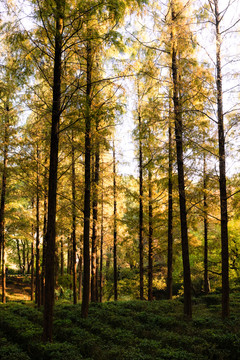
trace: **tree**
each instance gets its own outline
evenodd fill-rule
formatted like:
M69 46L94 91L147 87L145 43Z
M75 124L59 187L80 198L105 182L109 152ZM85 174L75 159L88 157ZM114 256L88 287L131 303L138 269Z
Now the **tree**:
M222 18L221 14L219 10L218 0L208 0L214 17L216 36L216 67L217 105L218 133L219 157L219 179L220 197L221 219L221 245L222 267L222 317L225 318L229 316L229 261L228 238L228 218L227 201L226 178L226 169L225 146L224 120L223 117L223 98L221 64L221 38L220 25Z
M172 131L171 106L170 107L171 101L171 96L169 99L169 106L170 112L169 110L168 137L168 252L167 263L168 268L167 279L167 295L168 299L172 299L172 283L173 279L172 278L173 266L172 261L173 263L173 166L172 135Z
M63 32L64 2L57 0L55 2L56 9L54 14L55 26L55 33L54 72L53 87L52 110L51 138L50 153L49 185L48 190L48 213L46 237L46 265L45 274L46 278L45 285L44 314L44 322L43 337L45 341L52 341L53 323L54 290L54 268L55 248L56 226L56 205L57 183L58 154L59 134L59 125L61 110L61 81L62 55L63 37L62 39Z
M150 166L148 169L148 195L149 199L148 212L148 300L151 301L153 300L153 248L153 208L152 187L152 170Z
M183 152L183 129L180 94L180 76L178 66L178 58L180 50L178 46L178 29L174 27L177 26L178 17L181 12L176 7L178 3L174 1L171 1L171 17L173 29L171 33L172 41L172 50L171 54L172 58L172 70L173 92L173 96L175 131L176 146L177 158L178 176L179 198L180 208L181 230L182 250L184 277L184 314L191 318L192 316L191 291L191 279L189 255L187 220L186 202L185 183L184 175Z
M114 271L114 300L117 301L118 297L118 290L117 286L118 282L118 276L117 257L117 208L116 189L116 162L115 145L113 140L113 199L114 203L113 226L113 239L114 237L113 246L113 251Z
M36 263L36 280L35 301L39 308L40 307L41 301L41 291L40 272L40 232L39 234L40 228L39 230L40 224L40 217L39 210L40 212L39 195L39 191L40 193L39 186L39 164L40 160L39 153L39 147L37 143L36 155L37 165L37 172L36 177L37 175L36 184L36 234L36 259L35 257Z
M2 302L5 303L6 301L6 283L5 260L5 207L6 197L7 175L7 165L8 159L9 137L9 113L10 109L9 98L7 97L6 103L4 108L5 112L4 117L5 118L4 125L4 146L3 161L2 184L1 193L0 216L0 247L2 251L0 253L2 256Z
M73 283L73 303L77 305L77 281L76 262L76 254L77 256L76 249L76 184L75 163L75 152L74 135L74 131L72 130L72 160L72 256L73 260L72 263ZM63 264L61 267L63 273Z
M86 318L88 316L89 296L90 268L89 242L90 226L90 207L91 175L91 107L92 101L91 97L92 89L92 67L93 57L91 41L91 35L89 27L89 24L87 24L88 31L88 37L86 43L86 99L85 122L85 160L84 166L85 170L84 195L84 221L83 244L83 256L84 262L83 283L83 287L82 304L81 311L82 317Z
M208 294L210 290L209 278L208 269L208 217L207 210L208 212L207 193L207 182L206 161L206 152L204 152L203 157L203 196L204 216L204 294Z

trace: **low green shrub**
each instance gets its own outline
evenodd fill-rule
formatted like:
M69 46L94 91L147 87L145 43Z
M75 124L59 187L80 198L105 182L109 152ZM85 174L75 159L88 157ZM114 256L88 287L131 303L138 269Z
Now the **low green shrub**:
M52 343L48 343L44 345L40 345L38 348L38 358L35 360L64 360L68 359L75 360L82 360L83 358L79 351L77 347L70 344L66 342L62 343L59 343L56 342Z
M0 359L5 360L31 360L29 356L21 350L17 344L8 344L10 343L2 344L1 342L0 349Z
M202 298L203 302L204 301L207 306L214 305L220 305L221 301L221 296L218 294L211 294L209 295L204 295Z
M29 356L25 353L24 353L20 347L16 344L11 343L7 340L2 331L0 331L0 359L5 360L31 360Z

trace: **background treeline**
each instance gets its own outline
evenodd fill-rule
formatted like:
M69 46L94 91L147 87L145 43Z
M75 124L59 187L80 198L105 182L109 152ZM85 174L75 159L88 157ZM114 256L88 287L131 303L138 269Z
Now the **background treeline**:
M188 317L192 317L191 296L214 291L222 291L222 317L229 316L229 289L236 287L239 276L239 223L238 200L239 196L238 151L238 54L231 51L236 50L238 23L237 1L229 1L227 5L217 0L201 1L182 1L178 0L151 2L115 0L105 1L31 0L33 1L1 1L0 114L1 164L0 244L1 254L2 302L6 301L6 267L31 275L32 298L39 306L44 305L44 339L52 339L52 313L55 298L71 296L75 304L82 299L82 316L87 318L89 300L94 302L115 299L161 299L184 294L184 312ZM125 175L126 167L120 164L119 145L125 136L124 124L129 122L131 116L135 127L131 137L135 147L135 158L130 160L138 170L130 175Z

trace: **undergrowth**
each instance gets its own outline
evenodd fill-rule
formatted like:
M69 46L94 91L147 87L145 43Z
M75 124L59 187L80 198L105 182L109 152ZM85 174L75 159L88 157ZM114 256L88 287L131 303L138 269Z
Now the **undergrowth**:
M189 359L194 360L236 360L240 359L240 293L231 294L231 317L223 322L221 318L220 295L213 295L203 296L194 300L193 317L191 321L184 318L182 314L183 306L181 300L168 301L164 300L150 302L140 301L97 303L91 304L88 319L81 319L81 304L75 305L68 303L59 303L55 306L54 323L54 342L49 344L43 344L41 340L42 332L42 309L36 309L32 303L18 303L10 302L0 306L0 359L5 360L83 360L160 360L164 359L175 360Z

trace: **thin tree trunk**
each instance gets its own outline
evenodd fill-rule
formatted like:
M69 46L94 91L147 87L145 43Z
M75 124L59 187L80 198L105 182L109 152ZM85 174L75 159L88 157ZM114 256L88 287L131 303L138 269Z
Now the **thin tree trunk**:
M179 90L179 79L177 57L176 39L172 39L172 68L173 90L173 98L175 121L175 132L176 144L177 156L178 178L179 197L180 209L181 233L182 253L183 265L184 287L184 314L191 319L192 315L191 290L191 277L189 255L188 233L187 222L186 200L185 193L185 180L184 176L183 153L183 131L182 116L180 107ZM174 6L174 0L171 4L172 15L172 19L173 25L176 20L176 16Z
M203 187L204 215L204 294L208 294L210 290L209 282L208 269L208 219L207 212L208 208L207 201L207 193L206 195L207 188L207 184L206 165L206 154L204 151L204 157L203 162L204 160L203 169Z
M110 278L110 265L111 261L112 249L111 247L108 247L106 257L106 280L109 280Z
M220 26L221 16L219 12L218 4L218 0L214 0L215 9L216 33L216 63L217 77L216 81L217 89L217 104L218 126L219 157L219 171L220 175L219 179L220 187L220 195L221 217L221 245L222 267L222 317L225 318L229 316L229 261L228 238L228 217L227 202L226 179L225 149L225 141L224 128L223 111L222 88L221 60L221 39Z
M2 260L2 302L5 303L6 301L6 283L5 260L5 203L6 199L7 177L7 169L8 157L9 135L9 107L8 103L6 104L5 113L4 138L4 151L3 158L2 181L1 198L0 211L0 246L2 249L2 254L1 252Z
M149 248L148 251L148 301L152 301L153 299L153 216L152 195L152 176L151 169L148 169L148 184L149 190L148 188L149 194L149 215L148 222L149 220L148 228L149 226L148 243Z
M61 71L62 41L63 19L64 2L60 0L56 0L56 13L55 17L56 25L55 46L54 63L53 93L52 116L51 138L50 151L50 165L49 176L48 199L48 215L46 239L47 246L46 253L46 270L45 291L44 312L43 335L44 341L52 341L53 331L53 318L54 296L54 287L55 283L54 274L55 245L56 229L56 205L57 183L58 154L59 134L59 127L61 107Z
M74 139L73 130L72 132L72 263L73 283L73 303L77 305L77 284L76 263L76 189L75 182L76 184L75 165L75 154Z
M93 210L93 217L92 240L92 259L91 263L92 265L91 270L92 274L91 281L91 301L96 303L97 299L97 254L98 248L97 244L98 238L97 233L98 211L98 197L99 175L99 162L100 158L99 149L99 142L97 138L96 140L95 160L94 164L93 185L93 204L92 202ZM98 133L98 124L96 124L96 136L98 136L97 131Z
M3 236L2 241L2 303L6 303L6 276L5 259L5 239Z
M101 204L101 231L100 248L100 280L99 278L100 286L99 301L102 302L103 294L103 247L104 229L104 212L103 195L103 176L102 178L102 187Z
M113 188L114 208L114 215L113 213L114 220L113 218L114 223L113 227L114 235L113 251L114 271L114 300L117 301L118 297L118 278L117 259L117 209L116 190L116 162L115 145L113 140Z
M27 274L30 274L30 270L31 272L30 267L31 269L31 265L30 262L31 264L31 259L29 258L29 254L30 250L29 252L29 246L28 242L26 242L27 248L27 253L26 251L27 256L26 254L27 262Z
M61 260L60 273L62 277L64 274L64 257L63 244L63 240L62 237L60 241L61 251Z
M40 247L39 228L40 224L39 213L39 160L40 162L39 155L39 148L37 143L37 180L36 199L36 255L35 259L36 263L36 268L35 295L35 303L40 307L41 298L40 295L40 252L39 245Z
M169 162L168 167L168 265L167 286L167 297L168 299L172 299L172 286L173 278L172 280L173 264L173 205L172 192L173 188L172 177L173 168L172 149L172 130L170 116L169 117L169 148L168 153L169 157L168 162ZM168 100L171 101L171 99Z
M80 255L79 258L79 262L78 267L79 267L78 271L79 275L78 286L78 297L81 302L82 296L82 263L83 263L82 259L82 255Z
M142 144L142 121L140 111L140 105L138 104L138 114L139 136L139 264L140 286L140 300L144 300L144 293L143 274L143 165ZM138 90L138 98L139 96L139 88Z
M71 264L71 260L72 254L71 256L72 251L71 253L70 240L72 238L68 238L68 244L67 242L68 247L67 252L67 274L71 274L72 269Z
M16 239L17 251L18 255L19 269L22 273L22 266L21 255L19 241L20 240Z
M22 270L23 275L25 275L26 269L26 253L25 244L25 240L21 240L22 246L22 255L23 263L22 267L23 271Z
M85 179L84 202L84 228L83 251L84 262L83 285L83 291L81 313L82 317L85 318L88 316L89 301L90 279L90 248L89 244L90 226L90 206L91 172L91 107L92 99L91 101L92 83L92 50L90 36L90 31L89 33L89 38L87 41L86 51L87 61L87 75L86 98L86 103L85 126Z
M33 301L34 297L34 243L32 240L31 249L31 301ZM34 239L33 235L32 233L32 236ZM32 232L33 234L33 231Z
M42 258L42 263L41 282L41 305L44 305L45 291L45 281L46 261L46 250L47 246L46 241L47 221L47 158L45 161L45 165L44 184L44 194L43 222L43 239Z
M59 248L58 244L59 246L58 242L56 245L55 252L55 261L54 259L55 265L54 270L55 274L54 275L54 279L55 283L54 284L54 288L57 288L58 286L59 269Z
M35 281L34 274L34 257L35 259L34 252L34 222L32 225L32 235L31 252L31 301L35 300L34 299L34 279ZM34 212L34 199L32 199L32 209Z

